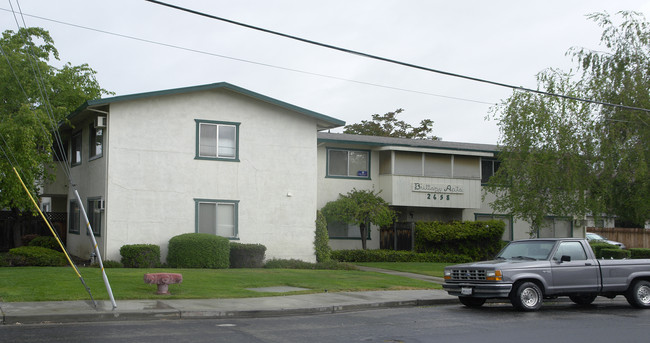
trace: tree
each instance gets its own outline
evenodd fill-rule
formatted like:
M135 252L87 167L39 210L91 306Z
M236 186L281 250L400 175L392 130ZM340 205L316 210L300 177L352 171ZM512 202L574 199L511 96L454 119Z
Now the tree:
M53 134L59 122L86 100L97 98L110 93L100 87L95 77L95 71L85 64L78 66L66 64L60 69L48 64L50 58L59 59L59 55L48 32L41 28L22 28L16 32L9 30L3 32L0 42L2 58L0 62L0 128L0 182L0 208L10 208L18 219L19 213L34 208L12 169L17 169L30 192L35 195L42 184L52 178L53 162ZM15 224L14 235L14 242L20 245L20 237Z
M650 218L650 124L649 112L584 102L551 96L515 91L511 97L492 109L492 115L499 120L500 134L500 168L490 180L484 191L496 194L496 199L491 205L495 211L512 214L531 223L533 232L542 226L546 215L577 217L582 218L588 214L613 216L641 225ZM538 75L538 90L624 106L650 109L650 32L648 25L639 13L619 12L624 22L618 27L614 26L609 15L600 13L587 16L604 28L601 43L610 51L595 51L573 48L567 53L578 62L576 74L549 68Z
M328 202L321 210L328 223L332 223L337 222L359 226L362 243L362 249L366 249L366 245L368 230L371 224L378 226L386 226L392 224L396 217L395 212L391 210L387 202L380 197L378 192L376 193L372 190L358 190L355 188L345 195L340 194L337 200Z
M435 123L429 119L422 120L419 127L414 128L409 124L396 118L397 114L403 112L403 109L398 109L393 112L389 112L383 115L373 114L371 121L364 120L360 123L351 124L344 127L344 133L352 134L378 136L417 139L422 139L439 140L438 137L431 135L433 123Z

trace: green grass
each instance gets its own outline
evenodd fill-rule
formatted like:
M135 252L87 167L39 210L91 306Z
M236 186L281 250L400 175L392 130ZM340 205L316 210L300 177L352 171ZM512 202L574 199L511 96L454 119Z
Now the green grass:
M307 293L354 291L377 290L428 289L441 287L428 282L377 273L358 271L336 270L253 269L145 269L111 268L105 270L116 300L139 299L191 299L214 298L238 298ZM71 267L0 267L0 301L9 302L79 300L88 300L89 296ZM143 283L143 274L154 272L167 272L182 273L183 283L168 286L172 295L166 296L155 295L157 286ZM105 300L109 299L99 268L80 268L81 274L96 300ZM261 293L245 289L271 286L288 286L308 288L308 291L285 293Z
M444 267L453 264L447 263L417 262L368 262L366 263L355 263L353 264L364 266L385 269L420 274L444 278Z

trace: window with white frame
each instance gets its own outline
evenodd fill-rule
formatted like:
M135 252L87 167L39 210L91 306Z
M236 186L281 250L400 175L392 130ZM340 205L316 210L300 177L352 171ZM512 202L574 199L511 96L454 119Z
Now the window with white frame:
M89 223L95 236L101 236L101 229L103 214L104 211L102 207L102 198L88 198L88 217Z
M482 184L488 183L489 180L497 171L499 169L500 163L498 160L494 159L482 158L481 163L481 183L484 183Z
M330 239L361 239L360 229L359 225L348 224L340 222L332 222L327 224L328 234ZM367 238L369 239L371 238L370 231L369 227L367 227Z
M80 232L80 208L77 201L73 200L69 202L68 225L68 233L79 234Z
M238 229L237 225L238 211L238 201L225 200L195 199L196 223L196 232L212 234L232 239L238 238Z
M512 215L484 214L475 214L475 221L482 221L499 220L504 222L505 226L504 232L501 240L508 241L513 241L513 230Z
M197 141L196 154L196 159L209 159L237 161L239 156L238 151L238 137L239 123L221 122L212 121L196 120Z
M103 128L95 128L93 124L91 124L89 130L90 134L89 135L89 159L93 159L101 157L103 154Z
M71 143L71 147L70 162L72 166L78 165L81 164L82 160L82 135L81 131L72 136Z
M355 178L366 179L370 179L370 151L362 150L335 149L331 148L327 150L327 176L332 177Z

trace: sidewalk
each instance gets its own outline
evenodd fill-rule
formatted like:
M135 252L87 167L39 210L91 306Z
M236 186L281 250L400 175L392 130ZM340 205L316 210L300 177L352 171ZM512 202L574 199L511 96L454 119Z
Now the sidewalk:
M110 301L97 301L97 308L93 307L92 301L33 302L18 303L0 303L0 313L2 317L2 324L9 325L24 324L137 320L221 318L240 318L319 314L392 307L421 306L458 303L457 297L450 296L443 290L406 290L402 291L381 291L326 293L269 297L232 299L140 300L117 301L117 308L113 310ZM386 273L440 283L441 279L422 275L390 271L373 268L364 268L364 270Z

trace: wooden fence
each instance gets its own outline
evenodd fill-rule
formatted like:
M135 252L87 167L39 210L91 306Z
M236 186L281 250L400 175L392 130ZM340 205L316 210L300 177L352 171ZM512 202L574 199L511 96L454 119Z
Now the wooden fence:
M650 229L634 228L587 228L587 232L591 232L596 233L610 240L623 243L628 248L650 248Z

